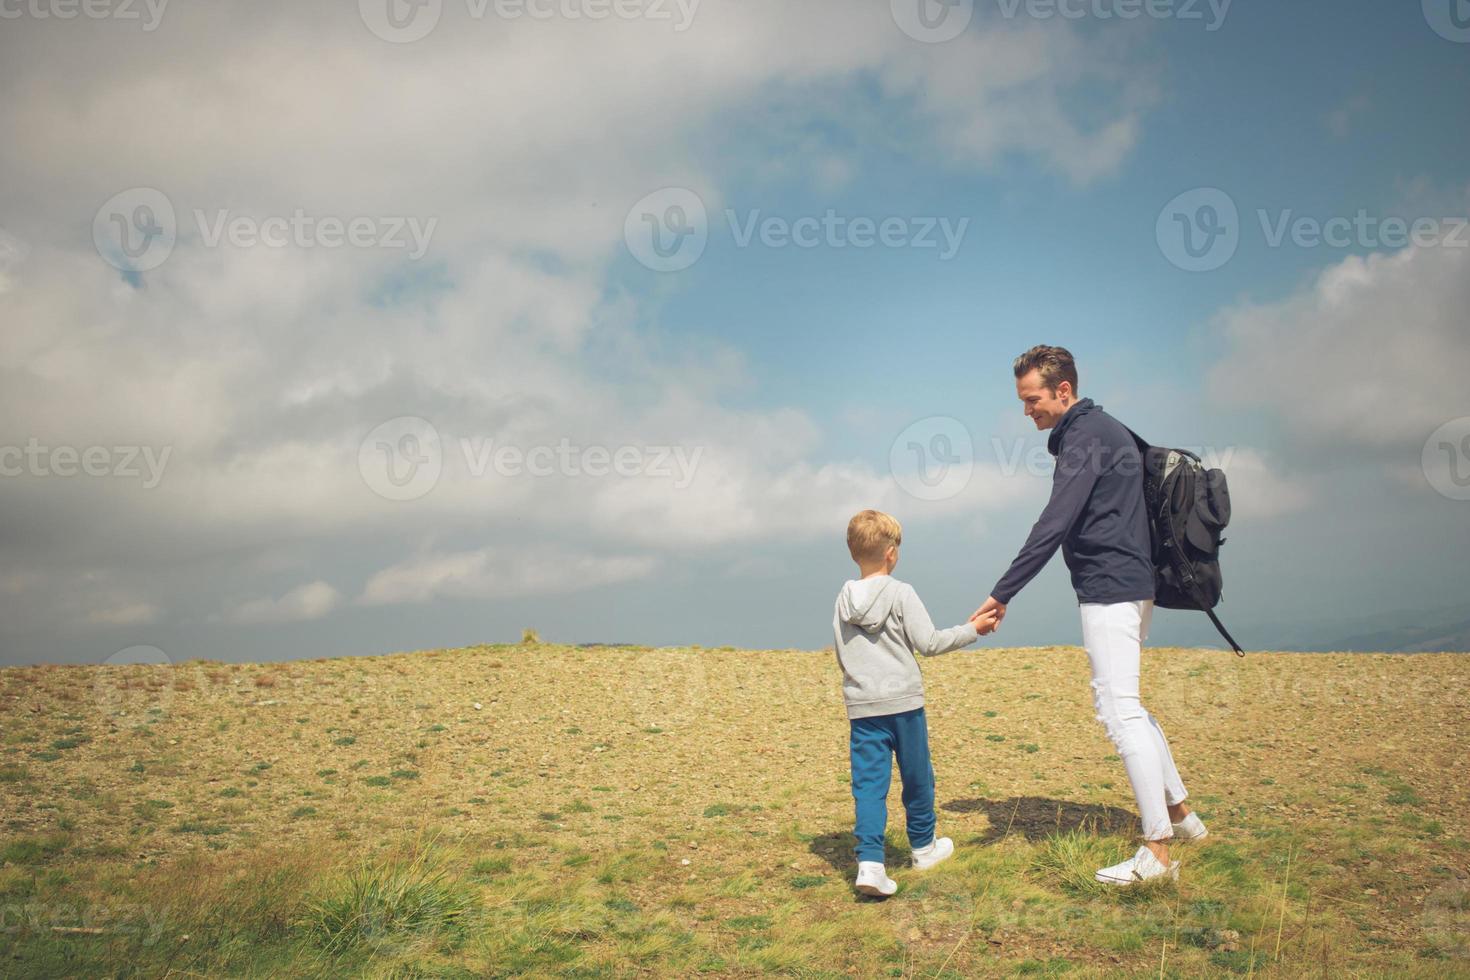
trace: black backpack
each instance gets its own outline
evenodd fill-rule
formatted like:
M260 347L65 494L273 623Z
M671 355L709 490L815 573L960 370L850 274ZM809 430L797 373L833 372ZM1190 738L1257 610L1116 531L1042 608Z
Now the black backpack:
M1144 493L1149 519L1155 579L1155 604L1163 608L1204 611L1237 655L1245 654L1212 610L1222 595L1222 575L1219 563L1219 549L1225 540L1221 535L1230 518L1230 502L1226 475L1218 468L1205 469L1199 457L1190 451L1151 446L1130 430L1143 458Z

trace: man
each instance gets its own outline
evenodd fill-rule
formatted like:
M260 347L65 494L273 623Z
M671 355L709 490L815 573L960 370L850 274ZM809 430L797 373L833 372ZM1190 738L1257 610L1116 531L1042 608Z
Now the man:
M1208 831L1183 802L1187 794L1161 727L1141 703L1139 692L1141 645L1146 638L1153 608L1154 577L1140 453L1128 430L1089 399L1077 397L1078 376L1073 356L1065 348L1041 345L1026 352L1013 363L1018 397L1038 430L1051 430L1047 448L1057 460L1050 499L1019 553L974 617L994 613L1002 619L1010 602L1061 547L1080 606L1083 639L1091 669L1095 708L1122 760L1137 800L1145 842L1130 860L1096 872L1098 882L1124 884L1165 875L1178 879L1178 861L1170 861L1168 843L1172 838L1199 839Z

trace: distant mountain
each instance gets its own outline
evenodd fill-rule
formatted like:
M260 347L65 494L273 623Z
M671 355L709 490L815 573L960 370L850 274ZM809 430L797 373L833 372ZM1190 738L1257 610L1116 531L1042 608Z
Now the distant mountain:
M1347 637L1328 649L1362 651L1403 652L1470 652L1470 619L1455 624L1435 626L1412 625Z
M1397 609L1364 616L1323 619L1306 614L1296 621L1253 623L1244 609L1221 607L1220 615L1246 650L1376 652L1470 652L1470 605L1415 610ZM1162 610L1156 613L1158 645L1216 647L1224 645L1207 620L1198 613ZM1155 631L1151 631L1150 639L1155 641Z

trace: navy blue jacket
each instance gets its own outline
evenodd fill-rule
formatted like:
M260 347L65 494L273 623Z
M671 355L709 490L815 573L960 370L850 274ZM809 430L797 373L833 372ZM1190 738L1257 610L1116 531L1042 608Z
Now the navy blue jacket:
M1051 432L1047 449L1057 460L1050 500L1011 566L990 594L1005 605L1046 565L1060 544L1079 603L1111 603L1154 598L1154 574L1142 476L1142 457L1128 429L1085 397L1071 406Z

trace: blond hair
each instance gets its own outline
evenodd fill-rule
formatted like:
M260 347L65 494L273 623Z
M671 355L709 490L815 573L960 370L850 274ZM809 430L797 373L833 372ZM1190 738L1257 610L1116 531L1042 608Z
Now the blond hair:
M890 515L873 509L868 509L858 513L850 520L847 531L847 543L851 557L857 562L873 562L882 561L888 547L901 545L902 530L900 523Z

